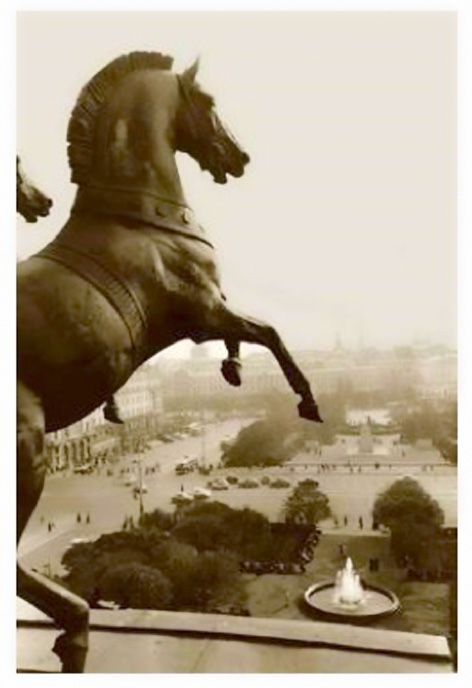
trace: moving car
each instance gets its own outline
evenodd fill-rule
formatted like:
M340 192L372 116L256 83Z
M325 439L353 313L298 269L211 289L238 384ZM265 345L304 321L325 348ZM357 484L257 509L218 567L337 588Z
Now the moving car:
M178 463L175 468L176 475L182 475L191 472L195 471L198 467L198 462L195 458L193 459L186 459Z

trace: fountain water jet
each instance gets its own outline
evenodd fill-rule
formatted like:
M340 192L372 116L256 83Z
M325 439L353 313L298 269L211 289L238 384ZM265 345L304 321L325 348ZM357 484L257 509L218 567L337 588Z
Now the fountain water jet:
M366 594L362 586L359 575L355 570L351 558L347 557L345 568L337 572L336 577L333 598L334 603L343 606L350 606L362 604L366 598Z

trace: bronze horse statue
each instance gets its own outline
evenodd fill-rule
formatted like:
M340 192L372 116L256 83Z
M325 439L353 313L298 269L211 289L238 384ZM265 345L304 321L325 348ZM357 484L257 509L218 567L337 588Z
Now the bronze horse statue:
M240 385L239 342L263 344L273 353L294 393L301 395L298 415L309 420L322 421L309 385L272 326L233 311L222 293L214 249L186 201L175 159L176 151L186 152L213 175L214 181L224 185L228 176L241 177L249 158L218 118L213 98L196 84L197 63L180 75L172 71L172 58L153 52L135 52L115 59L89 81L81 92L71 116L68 131L68 153L73 182L79 186L70 217L56 238L43 250L18 265L18 403L17 534L19 539L42 493L46 471L43 435L82 419L115 392L145 360L186 337L197 343L223 339L229 352L221 371L231 385ZM56 641L54 651L60 656L64 672L83 671L88 641L88 606L84 601L56 584L18 565L18 594L53 618L65 632Z
M37 188L31 182L24 172L19 156L16 156L16 201L17 211L28 223L36 223L39 217L47 217L54 202ZM121 417L118 405L112 394L106 401L103 411L105 419L113 423L120 424L124 423Z
M27 222L32 223L37 222L38 217L44 217L48 215L53 201L33 185L25 174L21 164L20 158L16 156L16 199L17 211Z

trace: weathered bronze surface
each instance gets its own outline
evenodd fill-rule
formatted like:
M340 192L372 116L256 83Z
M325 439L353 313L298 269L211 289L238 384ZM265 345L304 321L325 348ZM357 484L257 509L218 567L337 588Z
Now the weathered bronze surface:
M50 199L32 184L24 172L20 159L17 155L16 162L16 196L17 212L28 222L33 223L37 221L38 217L43 217L48 215L53 201Z
M139 365L160 351L187 337L196 342L223 339L229 352L221 371L229 384L240 385L239 344L243 341L261 344L272 351L293 391L301 396L298 413L306 419L321 421L308 381L296 365L273 326L239 314L230 308L221 290L215 251L186 202L175 160L176 151L188 152L219 183L226 183L227 175L241 177L249 158L219 120L212 98L195 83L197 64L180 75L171 71L172 59L161 54L137 52L116 59L95 76L83 89L71 116L68 133L68 151L73 181L80 186L70 218L51 245L18 266L18 540L41 495L46 469L43 447L45 432L59 429L83 418L120 388ZM62 658L64 671L82 671L85 661L88 633L88 615L86 603L36 574L18 570L18 594L54 618L65 632L54 649Z

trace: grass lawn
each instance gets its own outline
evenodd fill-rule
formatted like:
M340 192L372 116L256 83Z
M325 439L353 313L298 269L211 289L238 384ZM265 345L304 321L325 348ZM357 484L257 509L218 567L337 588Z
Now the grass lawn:
M257 577L252 575L246 577L247 606L253 616L292 619L309 619L314 617L305 613L302 601L303 594L308 587L316 582L334 578L336 571L343 567L344 561L340 551L340 545L345 545L349 556L366 581L379 584L389 588L400 598L401 610L392 616L383 619L375 623L375 627L445 636L449 635L449 585L441 583L405 582L403 571L396 567L390 555L388 537L377 535L347 535L330 533L322 536L313 560L307 567L305 574L299 575L280 575L270 574ZM378 558L380 564L379 571L375 573L369 572L369 562L370 558Z

